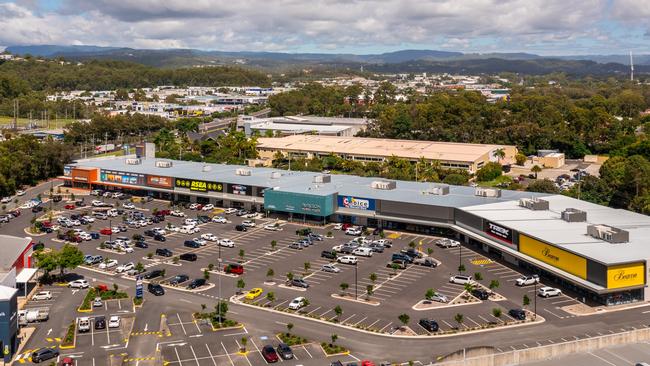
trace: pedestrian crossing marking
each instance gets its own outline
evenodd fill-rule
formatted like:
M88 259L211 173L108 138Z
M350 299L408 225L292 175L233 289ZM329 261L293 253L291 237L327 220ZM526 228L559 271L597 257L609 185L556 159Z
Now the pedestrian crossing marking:
M476 258L471 260L471 263L475 265L485 265L489 264L494 263L491 259L483 258Z

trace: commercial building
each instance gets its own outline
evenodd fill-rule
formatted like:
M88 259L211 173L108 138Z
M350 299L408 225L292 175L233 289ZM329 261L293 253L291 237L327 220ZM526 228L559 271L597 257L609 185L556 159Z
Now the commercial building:
M311 158L315 156L320 157L335 154L345 159L366 162L382 162L391 157L395 156L415 162L423 158L428 161L437 161L444 168L462 169L474 173L488 162L499 160L494 153L501 148L506 155L500 161L504 164L513 162L517 151L516 146L440 142L430 141L382 139L373 138L297 135L280 138L259 138L257 147L260 158L270 160L279 152L286 156Z
M34 277L36 269L32 268L32 252L33 244L31 238L22 238L5 235L0 235L0 349L3 355L4 363L10 362L18 347L18 333L17 298L26 294L28 290L28 282Z
M650 291L647 286L647 265L650 255L647 239L650 235L650 218L644 215L606 207L558 195L402 181L393 181L345 175L328 175L306 172L295 172L272 169L166 160L143 157L83 161L66 167L65 184L89 188L118 189L175 201L209 203L225 207L240 207L287 219L319 223L346 222L388 229L456 237L493 257L530 270L573 290L585 299L608 305L650 300Z
M310 134L332 136L352 136L365 129L368 122L366 118L342 118L307 116L290 116L280 117L258 118L251 116L239 116L237 124L238 128L244 131L248 137L257 131L262 137L271 132L275 136L279 136Z

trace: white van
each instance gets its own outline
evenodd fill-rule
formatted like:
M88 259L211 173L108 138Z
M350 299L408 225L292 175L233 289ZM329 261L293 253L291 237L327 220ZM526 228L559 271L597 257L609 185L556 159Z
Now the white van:
M352 254L365 257L371 257L373 254L373 252L371 248L365 247L359 247L355 249L354 249L352 253Z
M191 234L199 232L200 230L197 226L191 225L185 225L180 228L179 232L185 234Z
M90 331L90 319L87 317L83 317L78 319L78 331L81 332L86 332Z
M453 275L455 276L451 276L449 282L452 283L462 285L469 284L474 285L477 283L473 280L472 276L460 275Z

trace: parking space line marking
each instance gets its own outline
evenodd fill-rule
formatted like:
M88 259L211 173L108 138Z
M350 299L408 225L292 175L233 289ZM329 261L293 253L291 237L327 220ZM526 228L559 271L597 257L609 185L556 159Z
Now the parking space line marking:
M450 329L454 329L454 327L446 321L444 320L440 320L447 325Z
M268 363L268 362L263 356L260 350L254 341L254 340L251 336L250 340L251 342L254 346L257 351L257 352L264 361L267 365ZM277 357L280 359L281 359L281 357Z
M191 351L197 364L197 366L200 366L200 363L197 357L192 345L189 345Z
M212 361L214 366L217 366L216 360L214 358L213 354L212 354L208 344L206 343L205 345L210 357Z
M554 313L547 309L543 309L547 312L556 317L560 319L562 319L564 318Z
M309 357L313 359L314 358L310 352L309 352L305 346L306 345L302 345L302 346L305 351L309 356Z
M179 355L177 348L178 347L174 347L174 349L179 365L183 366L182 365L182 362Z
M382 319L377 319L377 320L369 325L368 328L370 328Z
M393 323L391 322L390 322L378 331L381 332L379 333L384 332L382 331Z
M593 356L610 365L615 366L617 365L611 362L610 362L602 357L599 356L591 352L588 352L588 354Z
M366 319L368 318L366 317L363 318L359 321L353 324L355 326L357 325Z
M344 323L348 320L354 317L355 315L356 317L356 314L352 314L352 315L342 321L341 323Z
M184 326L179 314L178 312L177 314L177 318L178 316L179 323L181 326L185 336L186 334L187 336L187 333Z
M311 314L317 310L321 308L321 306L320 306L316 308L307 313L307 315L310 315Z
M232 366L235 366L233 361L229 354L228 353L228 352L223 342L220 342L224 351L230 362Z
M193 321L193 322L197 329L200 335L202 332L202 331L199 326L197 322L195 321L197 320Z

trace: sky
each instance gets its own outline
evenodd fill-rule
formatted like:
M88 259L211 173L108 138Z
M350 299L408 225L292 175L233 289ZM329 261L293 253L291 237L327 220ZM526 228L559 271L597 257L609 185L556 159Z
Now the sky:
M91 45L157 49L170 48L193 48L205 50L303 52L372 54L405 49L429 49L478 53L501 52L525 52L543 55L566 55L650 53L650 0L235 0L0 0L0 46L48 44L65 45Z

